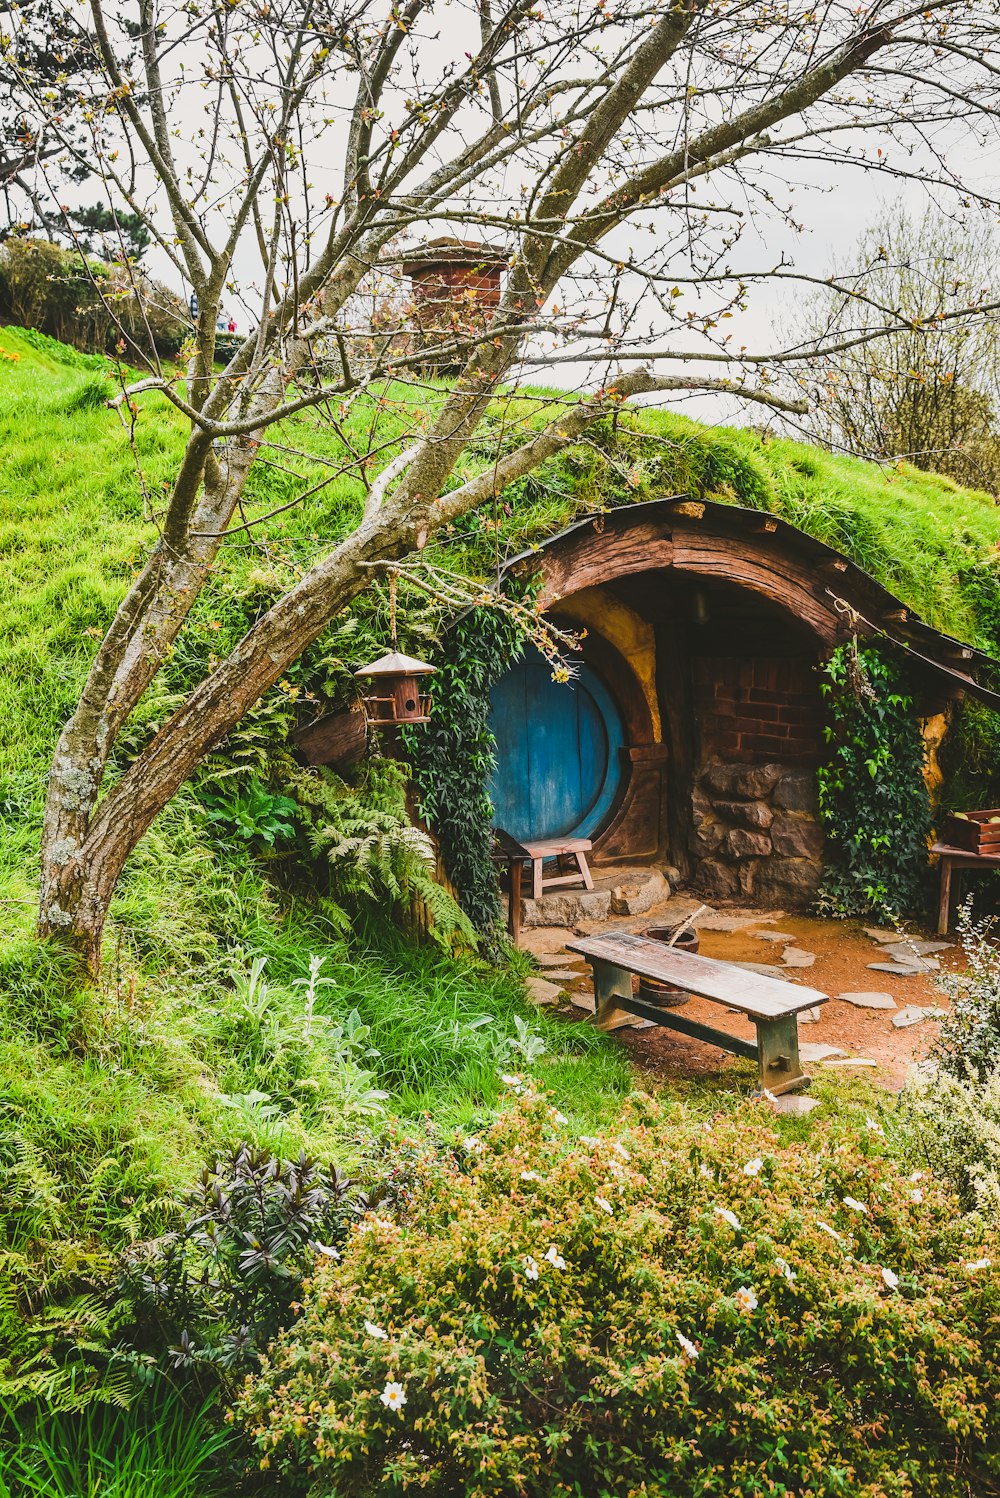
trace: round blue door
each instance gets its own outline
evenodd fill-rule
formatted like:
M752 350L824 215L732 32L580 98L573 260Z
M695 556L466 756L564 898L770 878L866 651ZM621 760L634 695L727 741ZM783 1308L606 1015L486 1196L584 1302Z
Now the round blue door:
M550 665L539 652L532 650L493 688L491 726L497 742L497 769L490 789L495 823L520 841L569 836L590 836L600 828L612 809L621 779L620 749L625 741L621 718L612 697L594 671L584 664L569 683L555 683Z

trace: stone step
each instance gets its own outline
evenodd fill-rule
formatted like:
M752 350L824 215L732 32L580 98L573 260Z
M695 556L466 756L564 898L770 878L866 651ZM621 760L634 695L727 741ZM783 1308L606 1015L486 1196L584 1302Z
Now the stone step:
M639 916L670 899L670 883L660 868L652 866L614 866L593 868L594 889L589 891L581 886L544 891L539 900L524 898L522 909L523 927L575 926L581 922L603 921L615 916Z

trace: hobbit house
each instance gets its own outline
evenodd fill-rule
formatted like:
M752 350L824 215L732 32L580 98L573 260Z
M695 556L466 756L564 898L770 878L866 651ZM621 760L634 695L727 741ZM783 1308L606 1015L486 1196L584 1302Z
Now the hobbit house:
M595 865L644 862L672 864L693 887L708 896L798 906L809 904L821 879L823 847L816 802L816 769L823 755L819 667L837 643L856 635L887 640L909 660L921 718L933 722L967 691L998 707L1000 698L974 680L978 652L928 626L846 557L769 513L671 497L584 519L506 566L509 576L534 576L543 610L582 638L578 672L568 684L554 682L549 664L534 651L515 664L494 690L492 723L497 742L497 768L492 789L496 824L521 841L574 836L591 838Z

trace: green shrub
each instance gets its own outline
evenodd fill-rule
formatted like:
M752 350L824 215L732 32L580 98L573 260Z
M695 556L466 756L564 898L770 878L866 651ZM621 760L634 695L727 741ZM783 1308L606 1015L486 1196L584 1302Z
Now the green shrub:
M477 1137L459 1136L450 1152L425 1148L417 1157L410 1214L397 1222L371 1214L352 1232L341 1262L318 1265L298 1322L277 1340L259 1378L247 1384L238 1406L265 1469L287 1477L315 1498L409 1491L468 1498L517 1493L524 1498L666 1498L689 1493L925 1498L993 1490L1000 1475L1000 1367L995 1330L1000 1304L995 1238L958 1218L953 1198L932 1181L916 1187L885 1157L879 1136L840 1136L784 1146L760 1115L747 1113L706 1126L688 1125L647 1099L636 1099L616 1138L567 1138L566 1120L515 1078L525 1097Z
M937 1176L953 1185L964 1208L977 1211L995 1224L1000 1224L1000 1070L987 1077L981 1084L943 1072L911 1086L906 1095L914 1144Z
M284 1160L241 1143L229 1156L208 1166L186 1201L183 1228L151 1245L145 1256L136 1255L128 1276L137 1307L137 1324L133 1333L154 1356L176 1370L239 1370L249 1367L289 1315L316 1252L335 1255L344 1241L350 1219L366 1208L369 1199L350 1189L353 1182L333 1166L323 1167L303 1153L295 1160Z
M933 1056L946 1072L960 1080L968 1079L979 1084L987 1082L1000 1069L1000 954L992 937L993 921L974 923L966 906L959 914L959 933L968 965L964 972L941 974L937 984L951 1001L951 1009L941 1023Z
M825 667L821 690L825 704L827 759L817 773L820 817L826 837L823 880L818 904L821 910L840 915L862 915L890 921L917 910L923 903L931 825L930 802L924 775L925 748L913 710L913 701L898 665L873 645L859 650L856 639L836 649Z

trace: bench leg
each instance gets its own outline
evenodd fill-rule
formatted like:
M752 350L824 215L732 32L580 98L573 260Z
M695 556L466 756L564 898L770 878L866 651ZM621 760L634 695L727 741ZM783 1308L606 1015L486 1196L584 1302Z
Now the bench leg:
M580 873L584 883L585 888L589 891L594 889L593 879L589 867L585 853L581 851L576 853L576 857Z
M508 897L509 901L508 928L512 944L517 946L519 942L521 923L521 892L522 864L519 859L512 859L509 868L509 882Z
M626 1023L635 1023L635 1015L619 1008L615 1002L616 998L632 998L632 977L628 971L600 959L589 959L591 963L595 996L595 1024L598 1029L605 1030L616 1029Z
M776 1095L808 1086L811 1079L802 1070L799 1058L797 1016L793 1014L773 1019L756 1021L760 1087Z
M533 880L533 900L538 901L541 899L543 890L542 878L543 868L543 859L537 858L532 860Z

